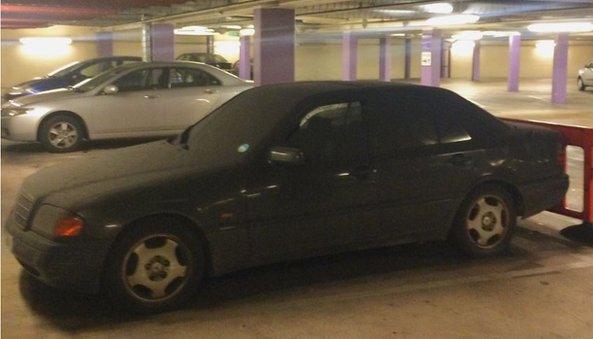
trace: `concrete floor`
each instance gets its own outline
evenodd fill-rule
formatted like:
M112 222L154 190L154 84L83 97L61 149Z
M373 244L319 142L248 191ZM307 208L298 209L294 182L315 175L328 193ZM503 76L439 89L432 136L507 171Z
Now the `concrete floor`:
M183 310L149 317L138 317L115 313L100 296L85 296L44 287L25 274L4 245L1 250L2 292L1 300L2 334L5 338L22 337L58 337L71 336L96 337L116 336L137 337L302 337L548 337L590 338L593 331L593 238L591 230L572 226L579 221L546 212L521 222L510 252L502 257L468 261L445 243L411 245L344 254L252 269L209 281L193 302ZM583 94L572 90L569 96L570 104L565 106L549 105L545 82L522 82L523 92L507 94L501 81L473 85L469 82L449 81L443 84L484 105L498 115L573 123L593 126L593 90ZM5 221L23 179L41 167L82 156L83 152L64 155L46 154L39 145L14 143L2 141L2 225ZM582 154L571 151L568 156L572 183L568 202L578 207L578 199L582 194L576 175L582 163ZM132 144L139 141L95 142L88 147L89 154Z

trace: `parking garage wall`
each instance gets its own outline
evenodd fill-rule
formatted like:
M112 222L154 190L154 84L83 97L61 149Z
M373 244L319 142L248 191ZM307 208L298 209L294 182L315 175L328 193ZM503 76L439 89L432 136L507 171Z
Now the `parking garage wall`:
M47 28L39 29L5 29L1 30L2 37L1 60L1 87L5 88L20 82L26 81L38 76L42 76L63 65L78 60L93 58L98 56L97 46L94 40L96 31L90 28L58 25ZM72 39L72 44L67 46L24 46L18 40L24 37L67 37Z
M520 68L520 78L551 78L552 74L553 49L544 49L536 47L535 41L524 41L521 47ZM480 53L481 63L480 71L481 75L481 79L506 79L508 71L508 44L505 42L482 42ZM572 41L569 46L568 67L569 80L575 78L578 70L589 60L593 59L593 44L589 41ZM472 51L458 51L452 50L451 69L451 78L470 79L472 71Z

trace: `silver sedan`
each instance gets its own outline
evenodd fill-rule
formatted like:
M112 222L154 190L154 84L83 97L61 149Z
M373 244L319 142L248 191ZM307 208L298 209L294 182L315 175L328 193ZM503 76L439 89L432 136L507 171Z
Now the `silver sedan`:
M251 87L252 83L240 79L229 73L205 64L190 62L138 62L113 69L67 89L53 90L12 100L2 106L2 138L19 141L41 142L49 151L64 152L76 150L84 139L98 139L138 137L165 136L177 134L237 94Z

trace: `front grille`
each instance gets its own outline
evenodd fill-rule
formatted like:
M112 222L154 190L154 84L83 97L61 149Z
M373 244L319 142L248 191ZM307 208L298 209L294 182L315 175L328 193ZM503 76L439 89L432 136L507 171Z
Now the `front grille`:
M34 201L30 198L24 194L20 194L17 200L16 205L14 211L14 216L17 223L23 229L27 228L29 221L30 216L34 206Z

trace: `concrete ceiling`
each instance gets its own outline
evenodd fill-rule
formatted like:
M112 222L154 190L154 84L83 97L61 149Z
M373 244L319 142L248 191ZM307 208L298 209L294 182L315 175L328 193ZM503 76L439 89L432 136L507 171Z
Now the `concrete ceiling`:
M409 23L438 15L427 11L425 5L444 1L424 0L359 0L355 1L335 0L197 0L193 1L179 0L175 1L159 0L44 0L19 1L5 0L1 4L3 28L40 27L56 24L67 24L91 26L100 26L118 29L137 27L138 22L164 21L172 23L179 27L186 25L205 25L216 29L229 24L247 25L252 23L253 9L257 7L277 7L294 8L296 15L298 32L303 34L321 32L328 34L337 34L345 30L351 30L370 35L392 31L420 30L421 28L411 26L407 29ZM480 16L480 21L472 25L464 25L463 28L522 30L528 22L566 20L578 18L593 21L593 0L488 0L476 1L454 0L446 1L452 5L454 13L475 14ZM448 27L451 31L461 27ZM584 37L592 34L579 34Z

